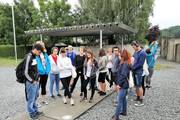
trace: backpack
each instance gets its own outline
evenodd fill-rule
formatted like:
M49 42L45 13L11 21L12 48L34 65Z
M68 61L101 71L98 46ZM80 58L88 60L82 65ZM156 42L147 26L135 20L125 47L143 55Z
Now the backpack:
M25 68L26 56L17 66L15 70L16 74L16 80L17 82L22 84L25 83L25 78L26 80L25 73Z

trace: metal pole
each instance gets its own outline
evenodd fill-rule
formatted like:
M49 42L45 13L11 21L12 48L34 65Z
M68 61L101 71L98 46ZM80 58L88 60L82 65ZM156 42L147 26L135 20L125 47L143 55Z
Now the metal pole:
M42 34L40 34L40 40L42 43Z
M13 26L13 30L14 40L14 44L15 58L17 64L17 52L16 43L16 39L15 26L14 13L14 8L12 4L12 16Z
M122 35L121 46L122 44L121 48L123 51L124 44L123 46L124 42L123 44L124 39L124 35Z
M102 30L100 30L100 50L102 47Z

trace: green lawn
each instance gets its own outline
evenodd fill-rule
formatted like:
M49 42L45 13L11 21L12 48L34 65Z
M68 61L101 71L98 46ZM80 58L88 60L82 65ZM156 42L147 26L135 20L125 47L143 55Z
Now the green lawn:
M9 67L16 66L21 60L22 59L18 59L18 63L17 64L14 58L1 58L0 56L0 67Z

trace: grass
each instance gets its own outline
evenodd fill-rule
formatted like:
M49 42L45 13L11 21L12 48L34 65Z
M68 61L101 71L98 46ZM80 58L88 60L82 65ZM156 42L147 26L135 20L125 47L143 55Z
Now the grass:
M21 61L21 59L18 59L17 64L16 62L14 58L1 58L0 56L0 67L12 67L17 66L18 63L22 62Z

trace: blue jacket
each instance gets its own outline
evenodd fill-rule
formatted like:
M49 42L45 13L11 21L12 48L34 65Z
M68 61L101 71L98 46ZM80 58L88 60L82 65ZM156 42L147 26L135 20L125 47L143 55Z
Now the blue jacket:
M137 74L142 74L143 72L143 66L146 58L146 54L144 50L140 50L140 51L134 53L133 58L134 56L134 63L132 67L133 71Z
M129 87L129 82L128 82L130 70L130 65L126 63L122 63L124 64L120 64L118 70L118 76L117 83L120 87L124 89L128 89Z
M156 60L155 57L156 54L158 49L158 44L156 43L151 43L149 47L150 49L150 53L145 55L147 56L147 63L149 68L154 68Z
M75 66L75 60L76 56L75 52L68 52L66 55L67 57L71 59L72 65Z
M48 56L47 53L44 53L46 64L46 68L44 68L41 60L39 56L36 57L37 62L37 66L38 72L40 75L48 75L51 69L50 61Z

